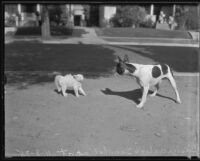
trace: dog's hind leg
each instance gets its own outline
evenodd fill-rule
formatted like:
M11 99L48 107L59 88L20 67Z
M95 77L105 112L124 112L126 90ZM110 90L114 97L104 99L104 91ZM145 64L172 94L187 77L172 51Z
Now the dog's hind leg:
M58 92L61 92L61 88L59 84L58 80L55 80L55 85Z
M176 99L177 103L179 103L180 105L181 102L178 90L177 89L176 83L173 76L172 75L170 71L167 76L167 77L169 80L176 94Z
M66 93L67 87L66 85L62 85L62 93L64 97L67 97L68 94Z
M147 96L149 89L149 85L145 86L143 88L143 93L141 102L135 107L139 108L142 108L144 104L146 101Z

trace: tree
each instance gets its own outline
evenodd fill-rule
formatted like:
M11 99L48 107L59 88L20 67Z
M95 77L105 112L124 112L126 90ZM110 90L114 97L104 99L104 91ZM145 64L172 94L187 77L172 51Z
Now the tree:
M49 6L49 16L51 24L53 23L51 22L56 23L56 24L58 27L61 22L61 16L62 12L61 7L60 5L53 5Z
M189 8L188 19L187 17L186 23L185 25L188 30L197 30L199 28L199 24L198 23L200 22L198 22L200 18L199 17L200 15L198 15L198 6L196 5L191 5Z
M187 6L181 5L183 6L177 6L175 15L175 19L178 25L177 27L179 28L177 29L184 30L186 29L186 25L185 27L188 17L189 13L189 10L188 6Z
M84 12L86 24L86 26L89 26L90 12L90 7L91 6L87 5L82 6L84 7Z
M134 24L137 28L138 27L140 23L144 21L146 14L145 8L143 7L141 7L136 5L134 6L121 6L117 8L117 11L114 17L112 19L111 17L111 22L114 26L115 27L132 27Z
M42 22L41 32L42 34L42 38L48 40L46 39L50 39L51 36L50 29L49 17L48 6L45 4L43 4L42 7L42 16L41 14Z
M177 28L181 30L186 30L184 29L191 30L197 30L199 27L198 20L199 22L198 11L198 5L179 5L181 6L177 6L175 15L175 19L178 25Z

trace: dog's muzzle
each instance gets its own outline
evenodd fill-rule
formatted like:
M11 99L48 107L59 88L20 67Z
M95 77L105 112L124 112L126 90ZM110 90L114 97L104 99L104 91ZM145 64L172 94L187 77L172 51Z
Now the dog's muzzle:
M122 65L118 64L117 63L116 72L121 75L125 72L125 69L120 66Z

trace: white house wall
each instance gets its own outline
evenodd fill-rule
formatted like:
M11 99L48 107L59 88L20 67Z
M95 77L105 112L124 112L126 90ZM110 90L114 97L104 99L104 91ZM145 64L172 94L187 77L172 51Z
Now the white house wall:
M109 20L116 14L116 7L114 6L105 6L104 9L104 19Z

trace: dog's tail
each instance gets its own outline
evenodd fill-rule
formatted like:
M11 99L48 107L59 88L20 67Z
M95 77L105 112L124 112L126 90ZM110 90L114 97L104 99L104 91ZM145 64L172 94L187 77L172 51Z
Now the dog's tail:
M51 79L53 79L55 76L60 75L61 75L61 73L56 71L50 73L48 73L48 77Z
M52 76L61 75L61 73L56 71L55 71L50 74L54 75Z

